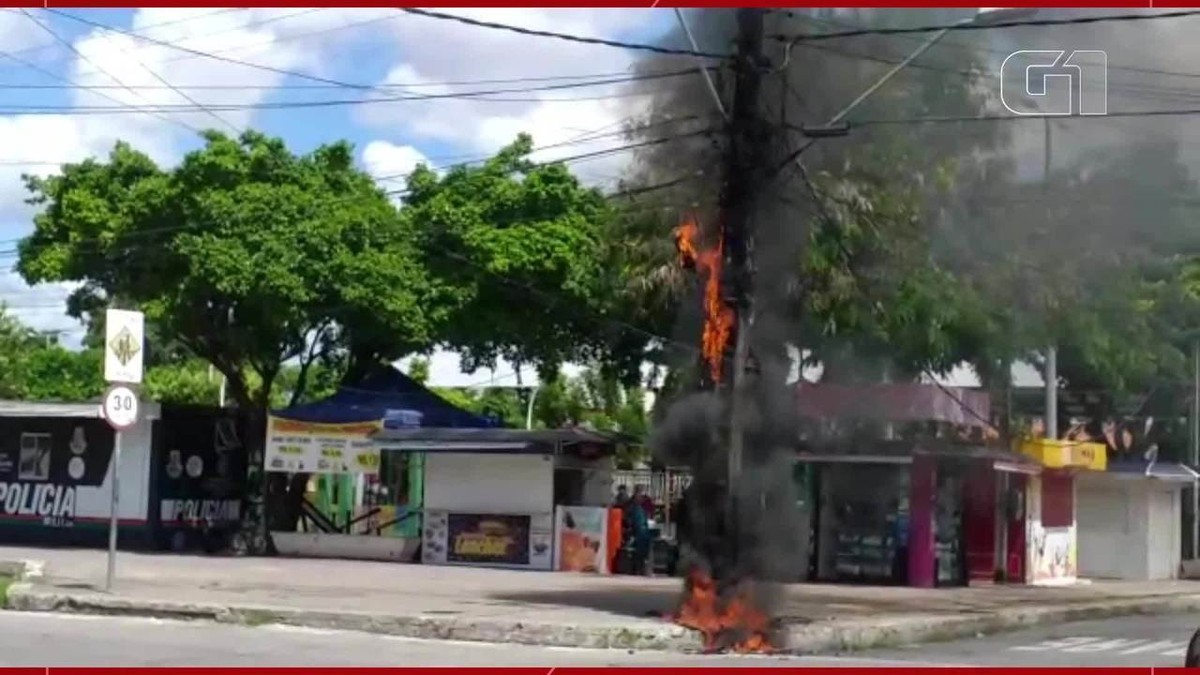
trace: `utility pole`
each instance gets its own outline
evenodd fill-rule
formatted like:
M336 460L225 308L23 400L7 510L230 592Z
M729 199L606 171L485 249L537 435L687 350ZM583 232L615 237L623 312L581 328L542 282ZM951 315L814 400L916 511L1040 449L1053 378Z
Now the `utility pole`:
M737 528L736 484L742 468L745 428L747 384L747 365L750 354L750 335L753 325L753 269L754 235L752 221L756 204L756 190L763 182L768 137L759 112L759 102L763 72L764 8L743 8L738 10L737 60L734 99L729 120L729 146L721 202L721 225L726 257L723 268L727 301L734 310L736 323L730 383L728 482L730 526Z
M1193 471L1200 467L1200 337L1193 337L1193 385L1190 427L1191 427L1191 462ZM1192 485L1191 560L1200 559L1200 483L1194 480Z
M1052 344L1047 347L1045 358L1044 370L1045 390L1045 439L1052 440L1058 438L1057 383L1058 385L1056 346ZM1047 208L1051 201L1050 186L1052 161L1051 130L1050 118L1046 116L1045 120L1044 184Z

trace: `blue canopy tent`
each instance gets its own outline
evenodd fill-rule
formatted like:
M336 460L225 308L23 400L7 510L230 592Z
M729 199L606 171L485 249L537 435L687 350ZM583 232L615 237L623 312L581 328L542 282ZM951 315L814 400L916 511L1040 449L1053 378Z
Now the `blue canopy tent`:
M457 407L393 367L376 369L354 387L344 387L323 400L272 411L272 416L279 419L314 424L340 424L381 423L384 429L450 428L457 429L482 429L502 427L499 419L480 416ZM303 524L325 532L348 533L361 530L363 523L369 522L368 533L405 537L417 536L419 524L411 515L419 512L423 501L423 456L389 453L381 458L378 481L370 487L376 491L361 494L360 476L355 474L326 474L318 476L312 501L306 497L303 508Z
M446 428L492 428L501 426L500 420L479 416L455 406L394 368L382 368L370 374L354 387L344 387L324 400L293 406L272 412L273 416L291 420L325 424L344 424L384 420L384 427L390 429L423 427Z

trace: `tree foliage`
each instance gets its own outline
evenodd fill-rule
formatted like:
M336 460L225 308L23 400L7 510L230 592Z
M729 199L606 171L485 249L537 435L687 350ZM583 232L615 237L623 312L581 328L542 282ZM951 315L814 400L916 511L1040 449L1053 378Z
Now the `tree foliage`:
M531 162L532 138L524 134L490 160L478 166L459 165L440 176L427 167L419 167L410 177L402 215L435 277L453 301L441 342L463 354L464 371L495 366L499 358L515 365L532 364L551 374L563 363L608 359L614 342L607 320L619 271L606 264L616 243L604 237L612 215L607 201L598 190L585 188L564 164Z

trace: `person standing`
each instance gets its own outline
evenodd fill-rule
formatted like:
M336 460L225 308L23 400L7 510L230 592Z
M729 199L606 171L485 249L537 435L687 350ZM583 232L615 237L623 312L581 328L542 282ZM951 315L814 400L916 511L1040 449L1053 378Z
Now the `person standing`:
M645 485L640 484L635 486L632 501L645 511L646 518L649 520L654 520L656 508L653 499L648 495Z
M635 497L630 502L625 510L626 517L632 542L632 573L639 575L649 574L649 560L651 541L650 520L645 507L639 502L638 497L640 490L640 485L635 491Z

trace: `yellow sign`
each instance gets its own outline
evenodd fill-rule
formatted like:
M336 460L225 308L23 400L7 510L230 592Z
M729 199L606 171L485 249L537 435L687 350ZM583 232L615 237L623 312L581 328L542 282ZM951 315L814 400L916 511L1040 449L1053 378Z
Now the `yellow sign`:
M1105 471L1107 467L1107 449L1104 444L1098 443L1045 439L1023 441L1020 447L1021 453L1033 458L1045 467L1063 469L1071 468L1095 471Z
M383 425L381 421L343 424L324 424L290 420L271 416L269 420L266 447L267 471L299 473L353 473L376 474L380 468L379 452L369 436Z

